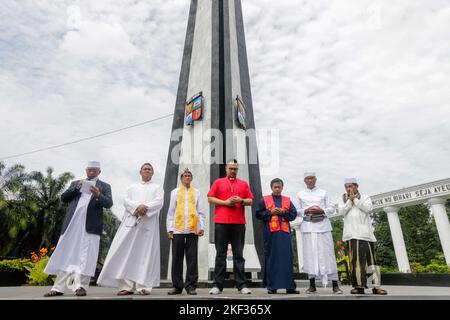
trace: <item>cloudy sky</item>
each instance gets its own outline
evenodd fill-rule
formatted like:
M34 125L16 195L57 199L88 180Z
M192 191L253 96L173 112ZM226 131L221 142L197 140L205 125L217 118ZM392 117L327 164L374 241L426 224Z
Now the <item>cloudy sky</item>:
M264 193L269 191L268 182L276 175L285 180L287 194L294 196L303 185L303 171L317 171L320 186L329 190L331 198L336 201L342 191L342 181L347 176L357 176L363 192L373 194L449 177L450 173L450 3L446 0L401 0L395 1L333 0L242 0L256 124L257 128L278 128L280 132L280 166L278 172L262 177ZM26 0L22 1L1 1L0 9L0 160L10 156L95 135L173 113L190 0L104 0L100 1ZM95 139L46 151L4 160L7 166L20 162L29 170L43 170L50 165L58 174L69 170L82 179L87 160L99 159L103 166L102 179L112 184L115 203L114 212L121 217L123 193L128 185L139 178L137 169L142 162L151 161L156 169L155 180L163 182L172 118L162 120Z

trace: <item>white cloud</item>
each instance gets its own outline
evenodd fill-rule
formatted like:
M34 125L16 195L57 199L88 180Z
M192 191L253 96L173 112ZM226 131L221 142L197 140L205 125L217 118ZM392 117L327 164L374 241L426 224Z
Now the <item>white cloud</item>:
M447 177L450 167L449 127L450 75L450 7L447 1L352 1L310 0L296 1L242 0L256 124L257 128L277 127L280 131L280 167L278 175L285 180L287 194L294 195L302 186L303 170L318 171L320 184L336 199L342 191L342 181L347 175L358 176L364 191L372 194ZM92 135L173 113L189 7L189 0L115 1L81 1L4 2L0 14L0 156L11 155ZM99 159L103 164L102 178L112 184L116 203L114 210L120 217L122 210L121 199L127 185L138 178L137 169L143 161L155 163L156 179L162 183L171 128L171 118L87 142L6 161L8 165L21 161L30 170L42 170L51 165L57 172L70 171L80 176L88 159ZM273 176L262 176L263 190L268 193L268 185ZM74 7L79 8L79 23L71 22Z

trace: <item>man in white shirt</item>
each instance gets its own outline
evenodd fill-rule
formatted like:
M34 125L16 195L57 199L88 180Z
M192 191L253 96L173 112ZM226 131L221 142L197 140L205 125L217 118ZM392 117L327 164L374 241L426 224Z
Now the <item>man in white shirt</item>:
M184 169L180 176L182 185L171 192L170 204L167 215L167 233L168 237L172 242L172 274L173 289L167 293L170 295L182 294L183 287L189 295L197 295L196 290L198 279L198 237L204 235L205 214L202 208L200 191L192 187L191 183L193 176L189 169ZM186 280L183 286L183 263L185 255L187 264L186 275Z
M326 191L316 187L316 174L313 172L308 172L304 174L304 181L307 187L298 193L299 206L298 210L298 215L302 218L301 227L301 231L303 239L304 263L304 269L310 280L310 286L306 293L317 293L315 279L321 279L325 287L330 279L332 281L333 293L339 294L343 293L338 284L338 274L333 240L332 235L332 228L328 216L332 214L335 210L333 206L330 202Z
M338 208L338 212L344 216L343 241L347 242L350 264L351 277L353 289L351 291L352 294L363 294L367 284L368 273L372 274L373 294L387 294L386 290L380 288L380 274L377 266L375 254L375 245L376 239L374 235L370 213L373 207L370 197L360 194L358 190L358 184L356 178L349 178L345 179L346 192L339 201Z

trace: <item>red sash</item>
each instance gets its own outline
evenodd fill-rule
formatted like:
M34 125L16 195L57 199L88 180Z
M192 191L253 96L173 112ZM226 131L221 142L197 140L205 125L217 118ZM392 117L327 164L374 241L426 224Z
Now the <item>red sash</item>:
M290 233L290 229L289 224L282 215L281 217L282 221L280 226L279 220L279 216L277 215L273 215L269 223L270 230L271 232L284 231L282 232ZM270 211L272 209L276 208L274 200L272 195L268 195L270 196L264 196L264 201L266 209L266 210ZM282 198L282 206L281 206L285 211L289 211L290 207L290 198L285 196L281 196Z

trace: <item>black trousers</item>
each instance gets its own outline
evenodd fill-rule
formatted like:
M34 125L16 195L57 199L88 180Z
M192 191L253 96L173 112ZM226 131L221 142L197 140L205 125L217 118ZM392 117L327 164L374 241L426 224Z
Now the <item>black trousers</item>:
M215 226L215 235L214 237L216 253L214 275L214 286L218 287L221 291L223 289L223 285L226 273L226 263L228 244L231 243L233 255L233 270L235 279L239 290L246 286L245 265L245 260L243 256L243 251L245 240L245 224L216 224Z
M371 280L374 287L380 287L380 281L375 253L375 244L376 243L362 240L352 239L347 242L350 263L350 267L352 286L355 288L367 288L367 280Z
M174 234L172 241L172 268L171 273L172 277L173 287L181 291L184 287L188 290L196 289L198 281L198 236L191 233L189 234ZM183 268L184 256L186 256L187 269L186 270L186 280L183 286Z

